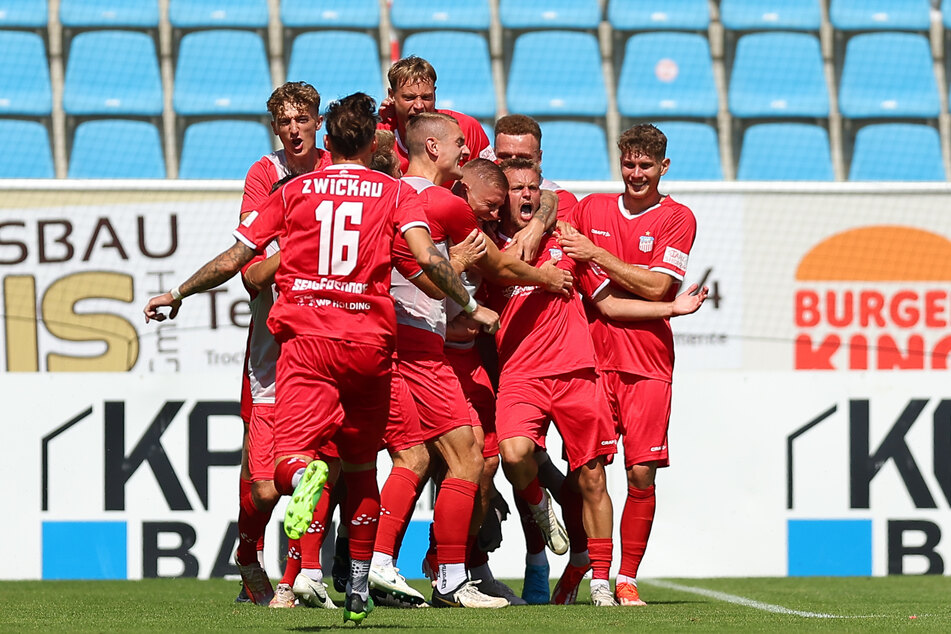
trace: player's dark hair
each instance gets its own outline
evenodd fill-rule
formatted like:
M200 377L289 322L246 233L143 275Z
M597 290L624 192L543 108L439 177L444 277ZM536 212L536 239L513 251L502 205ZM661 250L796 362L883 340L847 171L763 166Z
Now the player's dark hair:
M392 90L396 90L401 86L407 84L412 84L422 81L426 81L430 82L435 86L437 76L434 67L426 60L414 55L412 55L401 59L394 63L390 68L387 74L389 85Z
M538 122L531 117L521 114L510 114L502 117L497 120L495 124L494 131L496 138L500 135L520 136L527 134L533 136L541 144L542 133Z
M329 138L329 148L332 154L347 158L356 157L372 142L379 118L376 112L376 101L366 93L358 92L331 103L325 116L326 133Z
M666 156L667 137L652 124L645 123L635 125L622 133L617 144L622 156L626 154L644 155L661 162Z
M462 167L462 172L463 176L460 180L465 183L469 183L473 180L477 180L489 185L493 186L503 192L508 189L508 183L502 170L499 165L487 159L481 158L476 158L468 161Z
M271 193L273 193L279 189L284 185L291 180L299 176L295 174L288 174L273 184L271 188Z
M541 182L541 167L537 162L531 159L523 157L513 157L502 161L501 161L498 166L503 173L509 170L516 170L525 169L535 171Z
M310 84L302 82L286 82L273 91L267 103L267 108L273 120L277 120L284 112L284 108L288 104L292 105L299 110L311 110L315 113L319 113L321 99L317 90Z

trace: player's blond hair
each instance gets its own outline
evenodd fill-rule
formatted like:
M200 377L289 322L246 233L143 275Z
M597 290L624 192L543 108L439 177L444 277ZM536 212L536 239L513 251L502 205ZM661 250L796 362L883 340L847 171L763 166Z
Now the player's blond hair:
M504 192L508 187L508 183L501 167L492 161L482 158L475 158L465 163L462 167L462 177L460 180L465 184L470 185L474 182L480 182L493 187Z
M369 168L385 173L395 178L401 177L399 159L395 151L395 136L393 132L389 130L377 129L375 135L377 143L377 147L372 156Z
M536 173L540 183L542 178L541 168L538 162L528 158L522 157L514 157L501 161L498 166L503 174L511 170L531 170Z
M390 68L387 74L387 78L391 89L395 91L401 86L408 84L412 84L422 81L430 82L435 86L437 76L434 67L426 60L417 56L408 56L397 61Z
M450 115L436 112L430 113L424 112L411 117L406 125L406 146L410 157L424 153L426 139L431 137L440 138L447 134L452 124L458 125L458 121Z
M285 107L290 104L299 110L312 110L315 114L319 113L321 98L318 92L310 83L302 82L286 82L273 91L267 102L267 109L275 121L284 114Z
M617 144L622 156L629 154L647 156L661 162L666 156L667 138L660 130L650 123L636 124L621 134Z

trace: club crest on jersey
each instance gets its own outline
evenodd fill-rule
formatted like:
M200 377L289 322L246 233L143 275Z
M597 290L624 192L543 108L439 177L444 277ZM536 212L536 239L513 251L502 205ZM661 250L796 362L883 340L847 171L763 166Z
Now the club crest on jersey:
M654 242L654 237L649 234L649 231L647 234L640 237L639 240L639 250L646 253L652 251Z
M555 261L561 261L564 255L563 251L559 248L551 248L548 250L551 259Z

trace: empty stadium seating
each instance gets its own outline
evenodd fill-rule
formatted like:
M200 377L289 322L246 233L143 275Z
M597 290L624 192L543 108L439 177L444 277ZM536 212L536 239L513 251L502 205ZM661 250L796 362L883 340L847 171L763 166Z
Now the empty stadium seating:
M841 31L906 30L928 31L930 24L930 16L931 4L929 0L830 0L829 11L829 19L834 28Z
M60 22L64 28L114 28L118 27L152 29L157 28L159 24L159 8L157 0L60 0L59 11Z
M613 29L621 31L670 30L681 30L704 31L709 27L710 19L709 1L702 0L610 0L607 9L607 18Z
M637 119L688 117L711 118L716 116L718 109L718 99L709 47L706 38L695 33L647 33L634 35L627 42L617 90L617 106L621 117Z
M379 102L385 95L377 44L371 36L364 32L350 31L323 30L303 33L294 39L287 74L287 81L306 81L317 88L321 96L321 110L325 111L331 101L359 91L367 93ZM333 63L313 63L327 55L327 51L347 51L347 55L335 56Z
M499 16L502 28L515 30L536 29L597 29L601 19L601 9L598 0L499 0Z
M50 116L52 109L52 95L49 69L45 47L42 38L37 34L28 32L0 31L0 58L6 63L0 64L0 115L17 115L41 117Z
M193 31L182 38L176 68L173 102L175 111L180 115L251 114L265 114L266 102L272 90L270 72L262 38L252 31L225 30Z
M722 180L723 176L717 134L713 127L705 123L681 121L658 122L658 126L668 139L666 156L670 159L670 167L664 178L668 180Z
M191 29L215 27L263 29L267 27L269 18L267 0L169 0L169 20L172 26L178 29Z
M897 123L867 125L861 128L856 135L849 174L849 181L941 181L946 180L938 131L933 127L919 124Z
M575 121L549 121L540 123L542 135L543 166L544 176L554 181L581 180L610 180L612 176L607 150L606 140L603 128L592 123Z
M46 30L48 23L48 0L0 0L0 28L27 28L41 30Z
M516 39L507 82L507 103L508 111L542 117L604 117L608 107L598 42L594 36L584 32L556 31L538 31L523 34Z
M336 29L342 28L372 30L378 29L380 24L380 6L378 0L282 0L280 4L280 14L283 27L291 30L329 28Z
M496 101L487 40L481 34L444 31L427 31L416 33L407 38L402 47L402 55L416 55L429 61L437 71L437 107L459 111L480 119L493 119L496 113Z
M68 178L125 179L131 178L154 179L165 178L166 172L163 152L157 128L148 122L132 120L95 120L82 123L76 128L69 159Z
M455 29L487 32L489 30L491 14L488 0L468 0L461 2L454 0L393 0L390 17L392 26L401 31L412 31L428 29Z
M254 162L272 151L270 130L261 122L238 120L221 120L194 123L187 128L185 132L178 178L189 179L243 179Z
M764 123L751 126L744 133L737 174L737 180L816 181L834 181L834 170L831 159L828 134L825 129L817 125L801 123Z
M782 29L786 30L819 31L822 18L820 0L720 0L720 18L725 29L733 31L750 31Z
M153 38L139 31L83 31L72 40L66 69L63 96L63 108L67 114L75 116L102 115L160 116L163 109L163 91Z
M0 178L53 178L55 174L54 164L47 129L37 122L12 119L0 119Z

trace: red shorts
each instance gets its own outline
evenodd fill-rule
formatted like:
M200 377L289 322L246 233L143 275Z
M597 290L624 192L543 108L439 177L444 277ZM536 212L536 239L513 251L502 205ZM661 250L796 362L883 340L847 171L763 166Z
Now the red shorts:
M268 480L273 480L275 461L274 415L275 405L268 403L259 403L251 406L248 442L249 467L252 482ZM315 453L325 460L339 458L336 447L333 441L329 440Z
M595 371L589 368L553 377L534 378L520 378L510 381L502 374L499 390L496 421L499 440L526 436L542 448L550 419L554 422L563 440L565 453L571 470L577 469L589 461L600 456L612 457L617 451L617 438L610 412Z
M417 407L423 436L426 441L433 440L457 428L472 425L472 420L458 379L449 364L443 352L401 351L399 355L399 370L409 388Z
M668 444L667 437L671 407L671 383L618 371L605 371L601 376L611 409L616 421L618 433L623 436L625 466L654 462L660 467L669 467Z
M382 445L389 453L401 451L420 444L424 442L419 416L415 402L409 388L398 369L398 363L394 363L391 387L391 396L388 421L382 441Z
M313 455L331 439L335 441L341 459L351 463L366 463L375 461L386 426L390 404L391 350L378 346L313 336L293 337L283 343L277 367L276 381L278 387L275 408L275 455L304 454Z
M497 456L499 451L495 420L496 414L496 395L488 374L483 365L477 349L473 347L467 349L446 347L445 351L447 359L460 383L474 425L481 425L485 439L483 454L485 458Z

